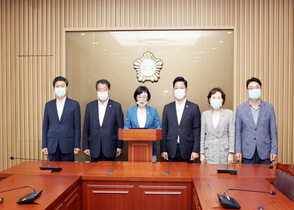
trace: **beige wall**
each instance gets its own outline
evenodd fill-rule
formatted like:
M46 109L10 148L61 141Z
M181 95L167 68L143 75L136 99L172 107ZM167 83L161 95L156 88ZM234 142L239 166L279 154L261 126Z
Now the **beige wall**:
M65 31L95 29L99 30L126 29L143 29L147 28L162 29L234 29L234 84L233 106L235 107L247 99L244 83L246 79L252 76L259 77L263 83L263 99L273 104L276 111L279 139L279 154L278 161L285 163L294 163L293 132L293 90L294 32L293 28L294 12L294 1L290 0L159 0L50 0L0 0L0 47L1 51L0 60L0 72L1 84L0 98L2 102L0 106L0 171L19 162L9 160L9 156L33 158L44 158L41 153L41 139L42 119L44 103L54 97L51 85L52 78L58 75L66 76L65 55Z
M84 111L87 103L93 100L97 100L97 96L95 88L95 84L98 79L105 78L111 82L111 89L110 98L121 103L124 116L126 116L128 107L135 105L133 94L136 88L141 85L147 86L151 94L151 99L147 104L156 108L161 118L164 105L169 103L174 100L172 91L172 82L176 76L182 76L188 80L188 90L187 99L198 104L201 112L210 109L207 99L208 91L214 87L221 87L224 91L226 95L226 100L223 107L229 109L233 110L233 91L234 35L232 30L217 30L161 30L127 31L123 30L115 31L98 31L66 32L66 75L70 82L68 96L80 102L82 113L81 112L82 123L84 120ZM163 67L160 72L160 77L158 81L154 82L147 81L143 83L138 81L136 72L133 67L133 62L138 59L140 60L146 51L152 52L153 56L162 61ZM128 147L126 140L124 143L123 155L118 158L118 160L127 160ZM87 159L83 153L76 157L76 160L82 161ZM162 160L158 152L158 160ZM160 142L157 141L158 151Z

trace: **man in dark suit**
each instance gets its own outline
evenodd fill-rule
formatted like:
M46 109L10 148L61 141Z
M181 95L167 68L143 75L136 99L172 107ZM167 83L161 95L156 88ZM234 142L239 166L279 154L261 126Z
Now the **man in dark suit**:
M119 103L109 99L110 87L109 81L103 79L96 82L96 90L98 99L91 102L86 105L86 108L84 121L83 148L85 154L91 157L91 162L104 161L111 161L115 160L115 157L120 155L122 152L123 141L118 140L118 128L123 128L124 124L123 112Z
M276 159L278 151L278 139L277 132L275 115L273 105L270 104L261 100L261 94L262 82L257 78L253 77L247 80L246 85L248 93L249 99L248 101L242 104L237 107L235 129L235 141L236 157L237 161L241 161L246 164L269 164Z
M68 90L68 82L66 78L60 76L53 79L53 87L56 95L56 99L49 101L45 105L42 134L42 150L44 154L49 155L49 161L74 161L74 155L79 153L80 149L80 137L81 133L80 122L80 106L78 102L73 100L66 97L66 94Z
M177 77L173 82L173 87L175 99L175 102L165 105L163 112L162 123L162 129L161 152L161 156L165 159L169 161L182 162L191 162L199 157L200 147L200 132L201 126L200 111L198 105L187 100L186 101L187 85L187 81L182 77Z

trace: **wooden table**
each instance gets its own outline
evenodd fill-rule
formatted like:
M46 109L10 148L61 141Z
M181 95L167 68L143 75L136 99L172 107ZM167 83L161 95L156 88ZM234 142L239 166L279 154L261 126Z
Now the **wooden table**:
M189 164L189 169L193 177L211 177L218 178L222 177L233 178L250 178L248 177L257 178L264 178L270 182L273 183L274 181L275 171L275 167L274 165L272 169L269 168L270 165L257 165L235 164L230 164L228 168L230 169L234 169L238 170L237 174L235 175L217 173L217 169L225 169L227 168L227 164Z
M217 173L217 169L226 169L227 164L195 164L158 162L154 163L150 162L107 162L101 161L97 163L67 162L51 162L51 166L63 167L62 171L50 173L39 169L40 166L47 166L47 161L25 161L0 173L0 178L2 178L0 190L4 190L16 187L31 184L37 189L35 190L44 189L43 195L35 201L41 204L42 208L32 204L24 205L23 209L60 209L58 205L62 205L62 209L113 209L117 210L122 209L168 209L170 210L185 209L189 210L194 209L213 209L218 206L218 201L217 194L222 194L226 188L238 188L264 190L273 190L277 191L277 195L273 196L269 194L244 192L238 191L228 191L226 195L235 198L244 209L257 209L258 205L263 205L266 210L271 209L294 209L293 202L276 189L269 181L273 182L275 174L275 168L271 169L267 167L237 164L233 164L229 165L229 169L238 169L238 175L220 174ZM5 198L5 203L0 204L0 210L3 209L3 204L8 205L8 200L11 205L8 209L15 209L16 201L25 194L31 191L29 189L23 189L18 191L0 194L0 196ZM80 191L84 196L79 196ZM168 170L170 174L164 174ZM113 170L113 174L108 172ZM77 204L79 201L81 205Z
M245 210L256 209L261 205L267 210L294 209L294 203L287 197L266 180L262 178L241 178L237 179L233 178L225 178L221 177L217 178L211 177L199 177L193 179L193 199L195 204L193 209L197 210L222 209L226 209L219 205L217 194L223 194L225 190L229 188L242 189L262 191L276 191L276 195L272 195L268 193L247 192L243 191L231 190L227 191L225 195L232 197L240 204L241 208Z
M0 186L0 191L2 191L23 186L30 185L34 187L36 191L43 190L41 196L35 200L35 204L18 204L16 203L20 198L29 193L33 192L33 189L29 188L25 188L19 189L12 191L1 193L0 196L4 198L4 202L0 204L0 209L10 210L14 209L23 210L21 209L34 210L40 210L49 209L47 210L62 209L65 205L69 209L74 209L81 208L81 203L80 180L80 176L61 176L40 175L42 176L34 175L25 175L15 174L6 179L2 180Z
M161 163L143 162L115 162L112 167L113 162L98 162L95 166L90 169L82 176L83 184L83 199L84 209L105 209L127 210L161 209L167 209L174 210L182 209L191 210L192 178L187 163L171 163L170 165L166 162ZM165 174L168 167L170 174ZM112 169L113 173L107 173Z
M61 171L57 172L52 172L48 170L43 170L39 169L39 167L44 166L48 166L48 162L46 161L24 161L19 164L0 172L0 177L4 178L10 175L15 174L21 174L42 175L46 174L55 175L82 175L97 163L89 162L69 162L51 161L50 165L53 167L61 167L62 169Z
M187 163L180 163L172 162L174 163L162 162L155 162L157 163L149 162L131 162L121 161L123 162L116 161L114 162L100 161L92 167L86 172L82 176L82 180L98 180L135 181L160 181L187 182L191 182L192 180L191 174ZM107 173L111 168L114 173ZM165 174L168 168L169 174Z

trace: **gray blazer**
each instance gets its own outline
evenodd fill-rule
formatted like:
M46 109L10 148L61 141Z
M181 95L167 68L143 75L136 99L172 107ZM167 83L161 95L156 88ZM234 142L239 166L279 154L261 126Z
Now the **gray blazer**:
M201 136L200 153L204 153L206 159L206 163L215 164L226 164L228 160L228 156L229 152L234 153L234 146L235 128L234 115L233 111L226 109L221 109L219 120L216 129L213 125L213 115L212 110L207 110L202 113L201 124Z
M273 105L263 101L260 102L260 107L258 119L256 125L251 112L250 103L247 101L237 107L236 118L235 132L236 153L242 153L242 157L250 160L253 156L256 148L261 159L266 159L270 158L270 154L278 154L278 141L275 115Z

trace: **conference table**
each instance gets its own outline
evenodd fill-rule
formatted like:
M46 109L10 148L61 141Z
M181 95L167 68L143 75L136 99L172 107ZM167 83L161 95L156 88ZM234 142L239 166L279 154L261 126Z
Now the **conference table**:
M276 196L265 193L248 192L233 190L226 192L227 196L235 198L243 209L256 209L261 204L266 210L289 209L294 209L294 203L287 197L273 186L276 168L270 169L268 165L255 165L233 164L228 165L224 164L197 164L158 162L154 163L150 162L102 161L96 163L78 162L51 162L51 166L63 168L58 172L43 171L38 168L47 164L45 161L24 161L12 167L0 172L0 191L30 184L38 190L43 190L42 195L34 202L38 204L17 204L16 201L23 195L32 191L32 189L26 188L0 194L4 198L4 202L0 205L0 209L106 209L172 209L202 210L211 209L224 209L219 203L217 194L223 194L226 189L231 188L262 191L277 191ZM217 169L226 169L226 168L238 170L237 175L223 174L217 173Z
M205 177L207 178L202 177L202 178L193 178L194 188L196 191L193 197L195 204L195 209L226 209L219 205L217 194L223 194L225 190L230 188L235 189L241 189L261 191L267 192L269 193L251 192L247 191L229 190L224 194L237 200L242 209L248 210L253 209L258 209L258 206L263 206L265 210L294 209L294 203L282 193L280 192L272 185L266 180L262 178L241 178L237 179L225 178L216 178ZM271 195L269 192L272 191L276 191L276 195Z

